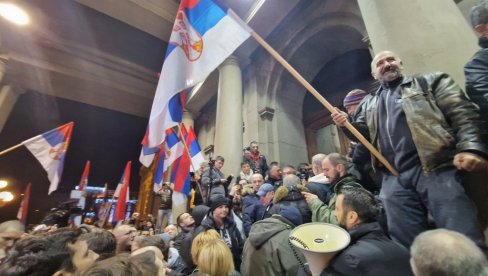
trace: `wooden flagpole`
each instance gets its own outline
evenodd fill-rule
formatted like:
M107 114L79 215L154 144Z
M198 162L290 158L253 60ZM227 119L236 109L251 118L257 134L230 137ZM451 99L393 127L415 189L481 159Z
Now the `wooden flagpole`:
M24 144L20 143L16 145L4 150L0 152L0 155L2 155L9 152L14 150L22 146Z
M309 83L277 52L261 37L253 31L251 34L254 39L264 48L293 76L325 107L332 113L337 113L336 109ZM394 176L399 175L396 171L391 165L371 143L349 122L347 120L345 127L374 155Z

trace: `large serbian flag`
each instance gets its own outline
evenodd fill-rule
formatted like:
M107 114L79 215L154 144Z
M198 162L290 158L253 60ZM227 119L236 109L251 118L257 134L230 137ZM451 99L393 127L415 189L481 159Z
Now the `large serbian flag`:
M165 130L178 124L174 114L169 113L170 101L180 92L201 82L244 42L250 35L251 29L244 23L230 10L225 10L210 0L182 0L178 10L170 39L152 107L148 127L147 147L157 147L165 140Z
M48 193L50 194L57 189L62 173L66 152L68 148L74 123L69 123L47 132L27 140L22 143L38 160L46 171L51 184L50 184Z

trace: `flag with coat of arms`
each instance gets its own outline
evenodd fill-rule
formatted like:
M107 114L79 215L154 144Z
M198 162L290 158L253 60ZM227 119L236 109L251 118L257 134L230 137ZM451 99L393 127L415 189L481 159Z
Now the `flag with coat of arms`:
M22 143L36 158L41 164L44 169L46 170L48 178L51 182L49 188L48 194L50 194L57 189L62 173L67 150L69 146L74 123L71 122L57 128L22 142Z
M249 37L252 30L230 9L225 10L211 0L182 0L179 7L170 39L152 107L147 130L147 139L143 140L143 145L148 149L158 147L165 140L166 130L178 124L181 120L182 110L172 110L171 106L173 98L181 92L203 81L213 71Z

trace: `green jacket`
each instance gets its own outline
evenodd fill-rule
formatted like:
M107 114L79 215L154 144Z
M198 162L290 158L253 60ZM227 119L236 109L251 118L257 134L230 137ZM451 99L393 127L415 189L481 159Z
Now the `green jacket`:
M313 199L309 204L309 206L312 212L312 222L322 222L334 224L338 224L335 214L335 205L338 191L345 186L354 186L361 187L356 178L350 174L346 174L335 182L331 184L331 189L332 193L328 204L326 204L317 198Z
M291 246L288 242L288 238L292 229L294 228L293 224L283 217L278 215L273 216L254 223L250 231L249 236L244 245L241 268L241 274L244 276L251 276L264 275L268 276L279 275L297 275L299 267L299 263L297 259L294 255ZM299 250L295 249L301 261L305 263L305 259Z

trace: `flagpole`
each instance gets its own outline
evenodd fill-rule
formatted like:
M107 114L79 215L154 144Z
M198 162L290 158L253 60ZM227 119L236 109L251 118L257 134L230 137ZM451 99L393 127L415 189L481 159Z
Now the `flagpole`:
M254 39L264 48L289 72L325 107L329 110L332 114L337 112L335 108L309 83L275 50L260 36L256 32L252 31L251 34ZM346 121L345 126L377 159L394 175L399 175L396 171L391 165L371 143L353 126L350 122Z
M2 155L9 152L14 150L24 145L21 143L18 144L7 149L0 152L0 155Z
M179 135L180 135L184 145L185 149L186 152L189 158L191 166L194 172L196 172L195 168L193 164L191 155L187 146L186 141L183 134L182 133L180 124L178 124L178 129ZM197 180L197 182L196 183L201 195L203 195L201 186L200 185Z

